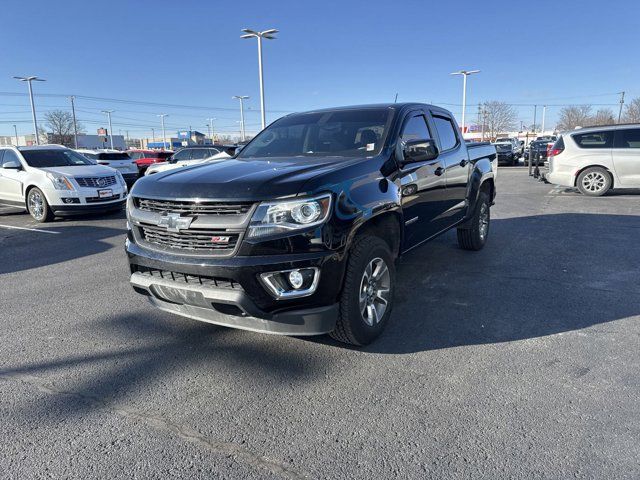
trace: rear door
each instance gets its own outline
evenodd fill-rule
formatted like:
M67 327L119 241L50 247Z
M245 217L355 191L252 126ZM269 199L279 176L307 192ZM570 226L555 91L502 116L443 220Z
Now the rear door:
M616 174L620 182L620 187L631 188L640 188L640 128L621 128L615 132L614 147L612 150L612 158Z
M466 202L468 181L471 167L468 157L468 153L464 145L455 122L449 115L438 111L431 111L431 117L439 142L440 154L439 158L445 171L445 179L446 189L444 197L444 210L442 214L441 223L443 228L449 227L463 218L466 212L467 203Z
M440 217L445 208L444 203L445 184L444 177L444 169L439 157L437 159L405 165L399 172L399 177L401 185L401 199L405 224L405 249L411 248L442 230ZM427 123L425 112L416 110L408 113L404 120L401 132L401 141L433 139Z

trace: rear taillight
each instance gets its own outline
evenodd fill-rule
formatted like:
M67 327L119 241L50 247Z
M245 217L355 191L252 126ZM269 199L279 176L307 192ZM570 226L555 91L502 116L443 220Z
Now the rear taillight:
M564 148L551 148L551 150L548 155L549 156L556 156L563 152L564 150Z

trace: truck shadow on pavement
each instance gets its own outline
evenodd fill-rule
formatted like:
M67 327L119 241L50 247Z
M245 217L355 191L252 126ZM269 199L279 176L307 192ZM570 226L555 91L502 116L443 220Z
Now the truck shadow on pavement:
M155 398L159 405L175 404L177 408L184 399L184 389L194 387L193 394L186 395L191 401L194 395L202 398L204 406L232 404L243 405L296 394L296 386L326 374L334 364L330 349L310 355L306 345L294 338L267 336L225 328L181 318L151 309L142 309L136 312L94 319L79 326L75 333L84 338L110 338L109 349L91 349L91 342L64 355L35 360L21 366L0 368L0 380L17 380L30 384L49 394L36 403L29 402L15 412L25 418L39 418L41 423L57 423L61 417L73 418L97 409L118 410L125 404L141 412L154 410L149 400ZM244 384L246 388L234 388L232 394L226 387L230 384ZM264 392L260 399L256 397L256 392Z
M126 229L97 226L82 225L46 224L48 225L35 227L52 233L45 233L36 231L13 229L0 229L0 274L16 272L52 265L103 252L113 247L114 245L104 240L121 235L123 243Z
M407 254L397 265L396 303L390 321L381 337L362 350L374 353L399 354L469 345L496 343L540 337L579 329L640 314L640 216L591 214L551 214L493 220L487 245L480 253L458 249L455 232L451 232ZM327 340L332 345L343 346L337 342Z

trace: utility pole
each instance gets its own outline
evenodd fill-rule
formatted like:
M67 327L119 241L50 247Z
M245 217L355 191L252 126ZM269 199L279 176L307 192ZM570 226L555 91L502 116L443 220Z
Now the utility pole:
M18 136L17 131L17 127L15 124L13 125L14 131L16 144L15 145L16 147L19 146L18 143Z
M623 91L619 93L621 94L621 95L619 111L618 119L617 123L620 124L621 120L621 118L624 102L625 92Z
M75 149L79 148L78 147L78 139L77 124L75 110L75 106L74 102L75 98L74 96L70 96L71 105L72 111L73 120L74 132L74 141Z
M487 116L487 113L486 108L483 108L483 112L482 113L483 117L482 124L482 140L484 143L485 139L485 128Z
M478 104L477 119L477 127L479 127L480 126L481 118L482 111L481 104Z
M154 143L155 141L155 130L152 126L151 131L152 129L152 139Z

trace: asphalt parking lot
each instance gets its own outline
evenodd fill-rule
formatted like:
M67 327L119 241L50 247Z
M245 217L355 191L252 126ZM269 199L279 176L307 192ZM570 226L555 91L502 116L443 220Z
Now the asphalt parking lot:
M529 179L524 168L501 168L488 246L481 253L459 250L452 231L406 256L398 266L397 304L386 332L373 344L360 350L347 348L326 338L304 339L261 335L203 324L156 310L130 289L123 247L125 222L123 214L58 221L44 226L34 224L28 216L5 208L0 215L0 299L2 326L0 345L0 469L8 478L59 477L373 478L640 478L640 192L614 193L595 199Z

